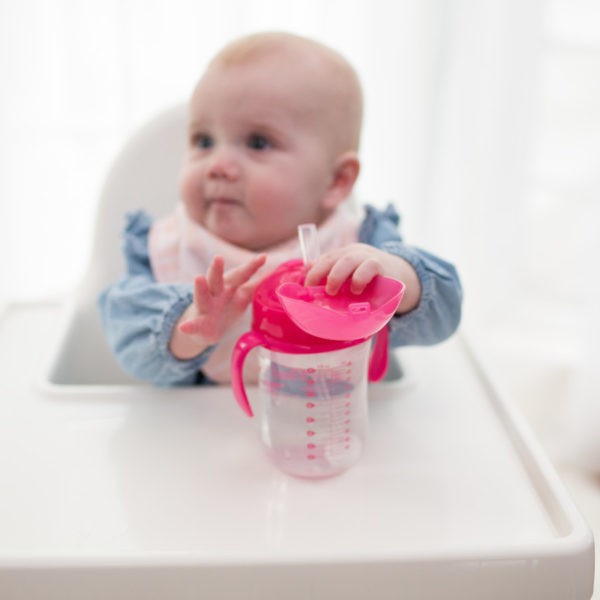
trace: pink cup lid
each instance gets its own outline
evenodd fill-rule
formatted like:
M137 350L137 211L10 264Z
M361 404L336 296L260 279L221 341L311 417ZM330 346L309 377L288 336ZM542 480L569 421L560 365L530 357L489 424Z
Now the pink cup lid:
M292 260L284 263L262 281L256 290L253 302L253 329L261 331L272 345L290 351L323 352L355 344L372 336L384 327L396 310L401 300L405 287L403 283L387 277L377 276L360 295L351 293L349 282L345 283L336 295L332 296L325 293L323 286L303 286L307 268L301 260Z
M263 280L255 290L253 301L253 309L252 330L261 332L270 348L284 352L299 353L326 352L350 346L362 341L362 339L346 341L328 339L307 331L297 324L290 316L284 307L277 292L281 285L289 283L297 285L302 288L307 270L301 259L295 259L283 263Z
M376 276L360 295L350 292L350 281L345 282L336 295L326 294L324 286L304 286L294 280L283 283L277 288L277 295L289 317L303 330L313 335L332 340L347 341L371 337L384 327L394 314L404 294L405 286L402 282L384 276Z

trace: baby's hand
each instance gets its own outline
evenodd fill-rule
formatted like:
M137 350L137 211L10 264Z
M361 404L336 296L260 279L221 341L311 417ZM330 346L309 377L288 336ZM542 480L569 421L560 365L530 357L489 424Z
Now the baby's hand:
M224 272L224 258L217 255L213 260L206 275L198 275L195 280L193 304L185 311L185 318L178 326L179 331L185 334L196 337L199 344L208 345L218 342L231 324L241 316L251 300L253 291L260 280L250 281L251 277L263 266L266 260L266 255L262 254L257 256L240 266Z
M351 279L350 288L352 293L360 294L376 275L387 276L402 281L406 284L406 292L397 312L407 312L417 305L420 297L420 282L413 267L405 260L366 244L355 243L327 252L317 259L308 271L305 282L306 285L317 285L322 284L325 278L325 292L333 296L337 293L346 280Z

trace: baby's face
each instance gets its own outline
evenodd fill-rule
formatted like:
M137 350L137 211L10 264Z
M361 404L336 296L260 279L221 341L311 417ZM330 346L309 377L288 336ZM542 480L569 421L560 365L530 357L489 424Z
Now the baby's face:
M211 67L199 84L190 102L189 144L180 184L182 197L189 216L216 235L236 245L253 250L261 250L296 236L297 225L303 223L321 223L333 207L328 192L332 179L336 158L327 125L320 116L319 101L304 83L309 74L288 65L283 72L276 56L249 64Z

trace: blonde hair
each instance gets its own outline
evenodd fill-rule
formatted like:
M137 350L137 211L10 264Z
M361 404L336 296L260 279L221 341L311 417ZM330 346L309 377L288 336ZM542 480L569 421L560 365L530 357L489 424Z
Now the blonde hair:
M337 136L344 149L358 150L362 126L363 110L363 96L360 81L355 70L345 57L335 50L315 40L286 32L263 32L239 38L226 45L213 59L209 66L234 66L269 57L286 51L292 60L309 64L316 74L326 75L322 79L324 83L320 84L320 90L327 100L323 102L323 110L329 110L332 114L333 120L338 126Z

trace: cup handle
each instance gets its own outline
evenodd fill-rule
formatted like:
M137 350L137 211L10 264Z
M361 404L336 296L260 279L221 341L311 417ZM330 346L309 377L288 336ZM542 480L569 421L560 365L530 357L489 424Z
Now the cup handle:
M243 380L243 364L249 352L257 346L265 344L263 336L256 332L251 331L242 335L238 340L232 352L231 363L231 385L234 396L240 406L247 416L252 417L253 413L248 400Z
M389 332L387 324L377 333L375 342L372 351L369 365L368 378L370 382L376 382L381 380L386 374L388 366L388 352Z

